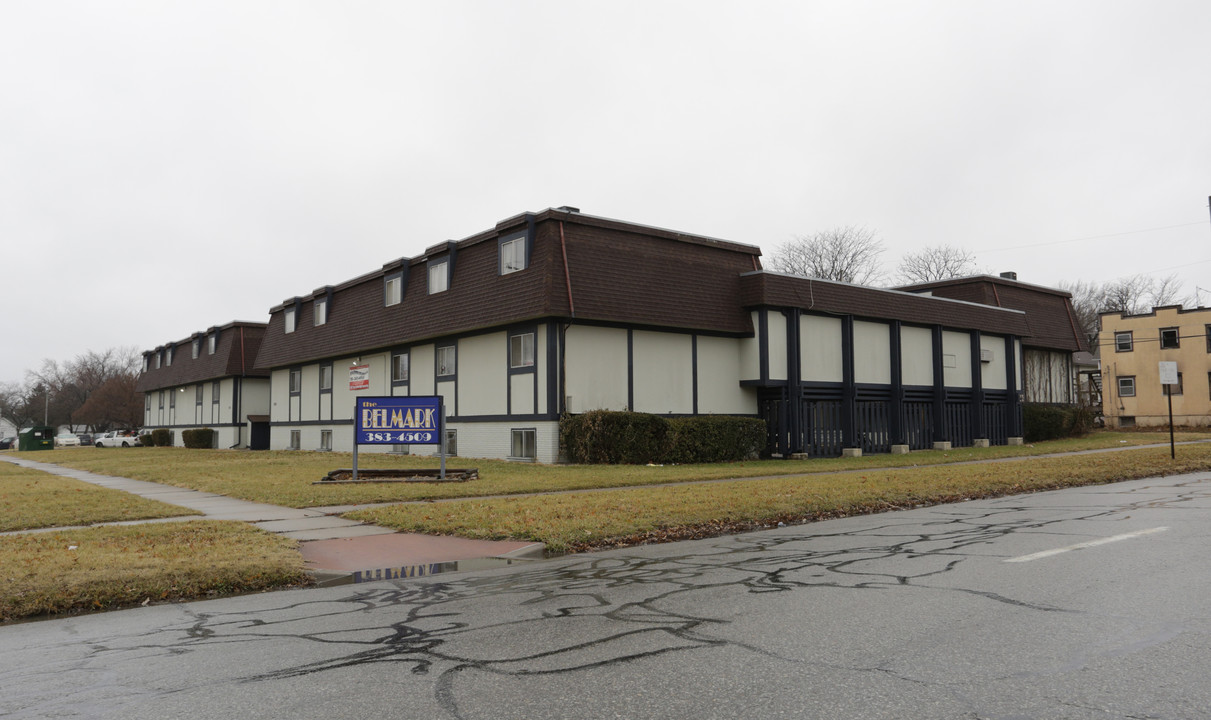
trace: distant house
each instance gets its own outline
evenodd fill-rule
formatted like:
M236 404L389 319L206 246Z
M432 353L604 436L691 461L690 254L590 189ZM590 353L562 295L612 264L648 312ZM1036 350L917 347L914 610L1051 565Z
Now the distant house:
M1062 290L1019 282L1015 273L1004 273L1000 276L981 275L911 285L898 288L903 291L962 300L1024 311L1028 330L1022 338L1024 385L1024 402L1059 403L1070 404L1079 402L1081 394L1078 375L1080 368L1074 360L1074 353L1089 351L1088 342L1077 321L1071 302L1071 294Z
M549 462L559 458L559 417L596 409L632 410L672 417L710 414L760 416L768 420L770 453L819 455L1017 442L1021 439L1022 337L1043 335L1020 309L782 275L762 270L758 247L582 214L572 207L513 216L474 236L433 246L417 257L397 259L358 277L291 298L272 308L255 369L270 376L270 444L274 449L351 450L353 398L358 395L442 395L452 450L461 455ZM365 451L412 452L409 446L368 446Z
M1155 307L1150 313L1135 315L1116 312L1101 313L1099 343L1102 359L1103 393L1102 411L1108 427L1162 426L1169 423L1169 396L1171 390L1174 425L1211 426L1211 308L1183 309L1180 305ZM1158 367L1161 361L1177 362L1178 382L1175 386L1162 386Z
M220 448L245 447L264 449L268 447L268 423L270 404L268 372L253 367L266 327L264 323L232 322L144 352L142 370L136 388L145 397L144 430L164 428L173 431L174 445L184 445L179 431L198 428L216 429L215 446Z

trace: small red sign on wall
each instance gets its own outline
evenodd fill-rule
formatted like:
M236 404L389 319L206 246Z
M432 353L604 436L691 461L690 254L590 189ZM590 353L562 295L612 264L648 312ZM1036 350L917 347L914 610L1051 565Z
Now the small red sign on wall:
M370 381L369 377L370 373L368 364L352 365L349 369L349 390L353 391L369 389Z

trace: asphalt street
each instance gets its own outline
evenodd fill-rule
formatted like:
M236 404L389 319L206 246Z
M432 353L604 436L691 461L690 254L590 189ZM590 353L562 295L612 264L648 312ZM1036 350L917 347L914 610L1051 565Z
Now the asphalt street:
M659 718L1210 718L1211 709L1211 472L841 519L735 536L582 555L500 570L266 594L20 624L0 628L0 715L15 718Z

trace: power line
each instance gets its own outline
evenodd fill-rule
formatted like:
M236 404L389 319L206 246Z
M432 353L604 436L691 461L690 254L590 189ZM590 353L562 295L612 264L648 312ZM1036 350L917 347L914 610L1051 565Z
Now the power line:
M1196 222L1157 227L1116 233L1054 241L979 251L981 253L990 253L1047 246L1122 236L1201 225L1206 225L1208 222Z

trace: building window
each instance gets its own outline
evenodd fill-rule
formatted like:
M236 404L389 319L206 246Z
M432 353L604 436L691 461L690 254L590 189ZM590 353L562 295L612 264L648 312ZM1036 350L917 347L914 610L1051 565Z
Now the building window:
M294 332L296 327L295 316L295 308L292 307L285 309L284 313L285 333L289 334Z
M331 392L333 381L333 369L332 365L321 365L319 369L319 388L321 392Z
M456 372L456 346L446 346L437 348L436 355L436 361L437 365L436 376L453 376Z
M314 308L313 312L314 316L314 325L319 327L327 323L327 299L316 299L314 302Z
M203 402L203 396L204 392L203 385L199 383L199 384L195 386L195 405L200 406Z
M211 355L215 354L217 348L218 332L208 335L208 354Z
M1180 342L1179 329L1175 327L1173 328L1162 328L1160 331L1160 345L1161 349L1174 349L1180 347Z
M1163 394L1167 396L1171 394L1174 395L1183 395L1183 374L1178 371L1177 376L1178 381L1175 385L1163 384Z
M396 454L401 454L405 455L410 454L410 447L405 444L394 444L390 452Z
M499 274L503 275L526 269L526 238L523 236L500 244L500 269Z
M301 394L301 369L291 369L289 372L289 390L290 394Z
M158 410L164 410L164 391L160 391L158 399Z
M163 351L161 351L156 353L155 360L155 368L160 370L162 363Z
M146 372L150 369L150 359L148 355L144 355L143 360L143 371ZM1209 330L1209 351L1211 351L1211 330Z
M1116 352L1129 352L1133 350L1133 333L1129 331L1127 332L1115 332L1115 346Z
M428 294L434 294L446 291L449 285L448 268L448 261L443 261L429 265L428 270Z
M449 456L457 456L457 430L453 429L446 429L446 454Z
M150 395L145 395L145 412L150 412L151 405L150 400ZM1211 373L1209 373L1209 379L1211 379Z
M212 404L219 404L221 393L221 381L216 380L212 382L211 391L211 396Z
M510 367L515 368L532 367L534 364L534 343L535 337L534 333L525 333L510 336Z
M201 342L201 338L197 338L193 340L191 349L192 353L192 359L196 359L200 356Z
M174 410L176 406L175 398L178 393L170 390L168 394L169 394L169 406L170 410ZM180 388L180 392L184 392L184 388Z
M170 347L166 349L166 365L171 366L173 361L174 351L174 347Z
M386 277L384 281L384 306L391 306L399 304L402 300L402 274L395 274Z
M536 446L536 429L513 429L511 432L511 446L510 457L513 458L534 460L536 456L535 448Z
M320 437L320 451L332 451L332 430L321 430Z
M294 430L290 430L290 441L288 449L295 450L299 450L301 446L301 431L296 429Z
M1136 426L1136 416L1124 416L1119 416L1119 428L1131 428Z
M1117 378L1119 397L1134 397L1136 393L1135 388L1135 376L1122 376Z
M393 354L392 359L392 383L407 383L409 380L409 353L403 353Z

